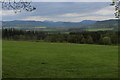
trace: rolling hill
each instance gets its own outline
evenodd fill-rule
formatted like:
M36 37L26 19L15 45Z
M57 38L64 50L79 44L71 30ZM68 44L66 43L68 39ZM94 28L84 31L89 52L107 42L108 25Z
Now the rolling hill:
M119 21L118 23L119 20L115 19L110 19L112 20L97 21L88 20L84 20L80 22L62 22L58 21L60 22L46 21L23 21L19 20L11 21L3 21L2 26L4 28L15 28L26 29L39 27L54 28L61 28L65 29L68 28L66 29L75 28L83 29L84 27L84 29L89 28L112 28L117 30L118 29L118 25Z

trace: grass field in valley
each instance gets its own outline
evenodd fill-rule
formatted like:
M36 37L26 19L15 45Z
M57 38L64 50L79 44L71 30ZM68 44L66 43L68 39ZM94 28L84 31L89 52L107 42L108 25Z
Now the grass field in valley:
M3 41L3 77L6 78L22 78L26 77L31 78L95 78L93 77L102 78L113 78L117 77L118 71L118 47L116 46L112 46L96 45L84 44L80 44L60 43L55 43L39 42L35 42L17 41Z

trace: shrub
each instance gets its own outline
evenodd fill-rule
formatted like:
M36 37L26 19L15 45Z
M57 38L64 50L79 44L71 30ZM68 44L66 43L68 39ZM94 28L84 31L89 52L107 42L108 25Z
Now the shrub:
M109 37L103 37L102 42L102 43L106 45L111 44L111 38Z

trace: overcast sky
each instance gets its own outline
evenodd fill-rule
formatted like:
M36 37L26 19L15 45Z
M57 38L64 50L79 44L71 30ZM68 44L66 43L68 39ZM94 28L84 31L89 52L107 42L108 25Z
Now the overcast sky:
M31 0L34 2L111 2L113 0Z
M74 22L79 22L83 20L101 20L114 19L114 7L110 6L110 3L108 2L39 2L35 3L35 2L31 4L37 8L35 11L31 12L27 12L23 11L19 13L15 14L14 11L10 10L0 10L0 15L2 15L2 20L4 21L21 20L29 20L42 21L46 20L51 21L57 21Z

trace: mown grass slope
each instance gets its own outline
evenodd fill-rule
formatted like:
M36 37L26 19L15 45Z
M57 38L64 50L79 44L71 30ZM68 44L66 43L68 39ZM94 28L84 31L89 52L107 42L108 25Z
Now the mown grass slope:
M30 78L96 78L111 78L109 77L113 78L117 77L118 71L118 47L116 46L109 46L99 45L79 44L59 43L52 43L40 42L36 42L16 41L3 41L3 77L6 78Z

